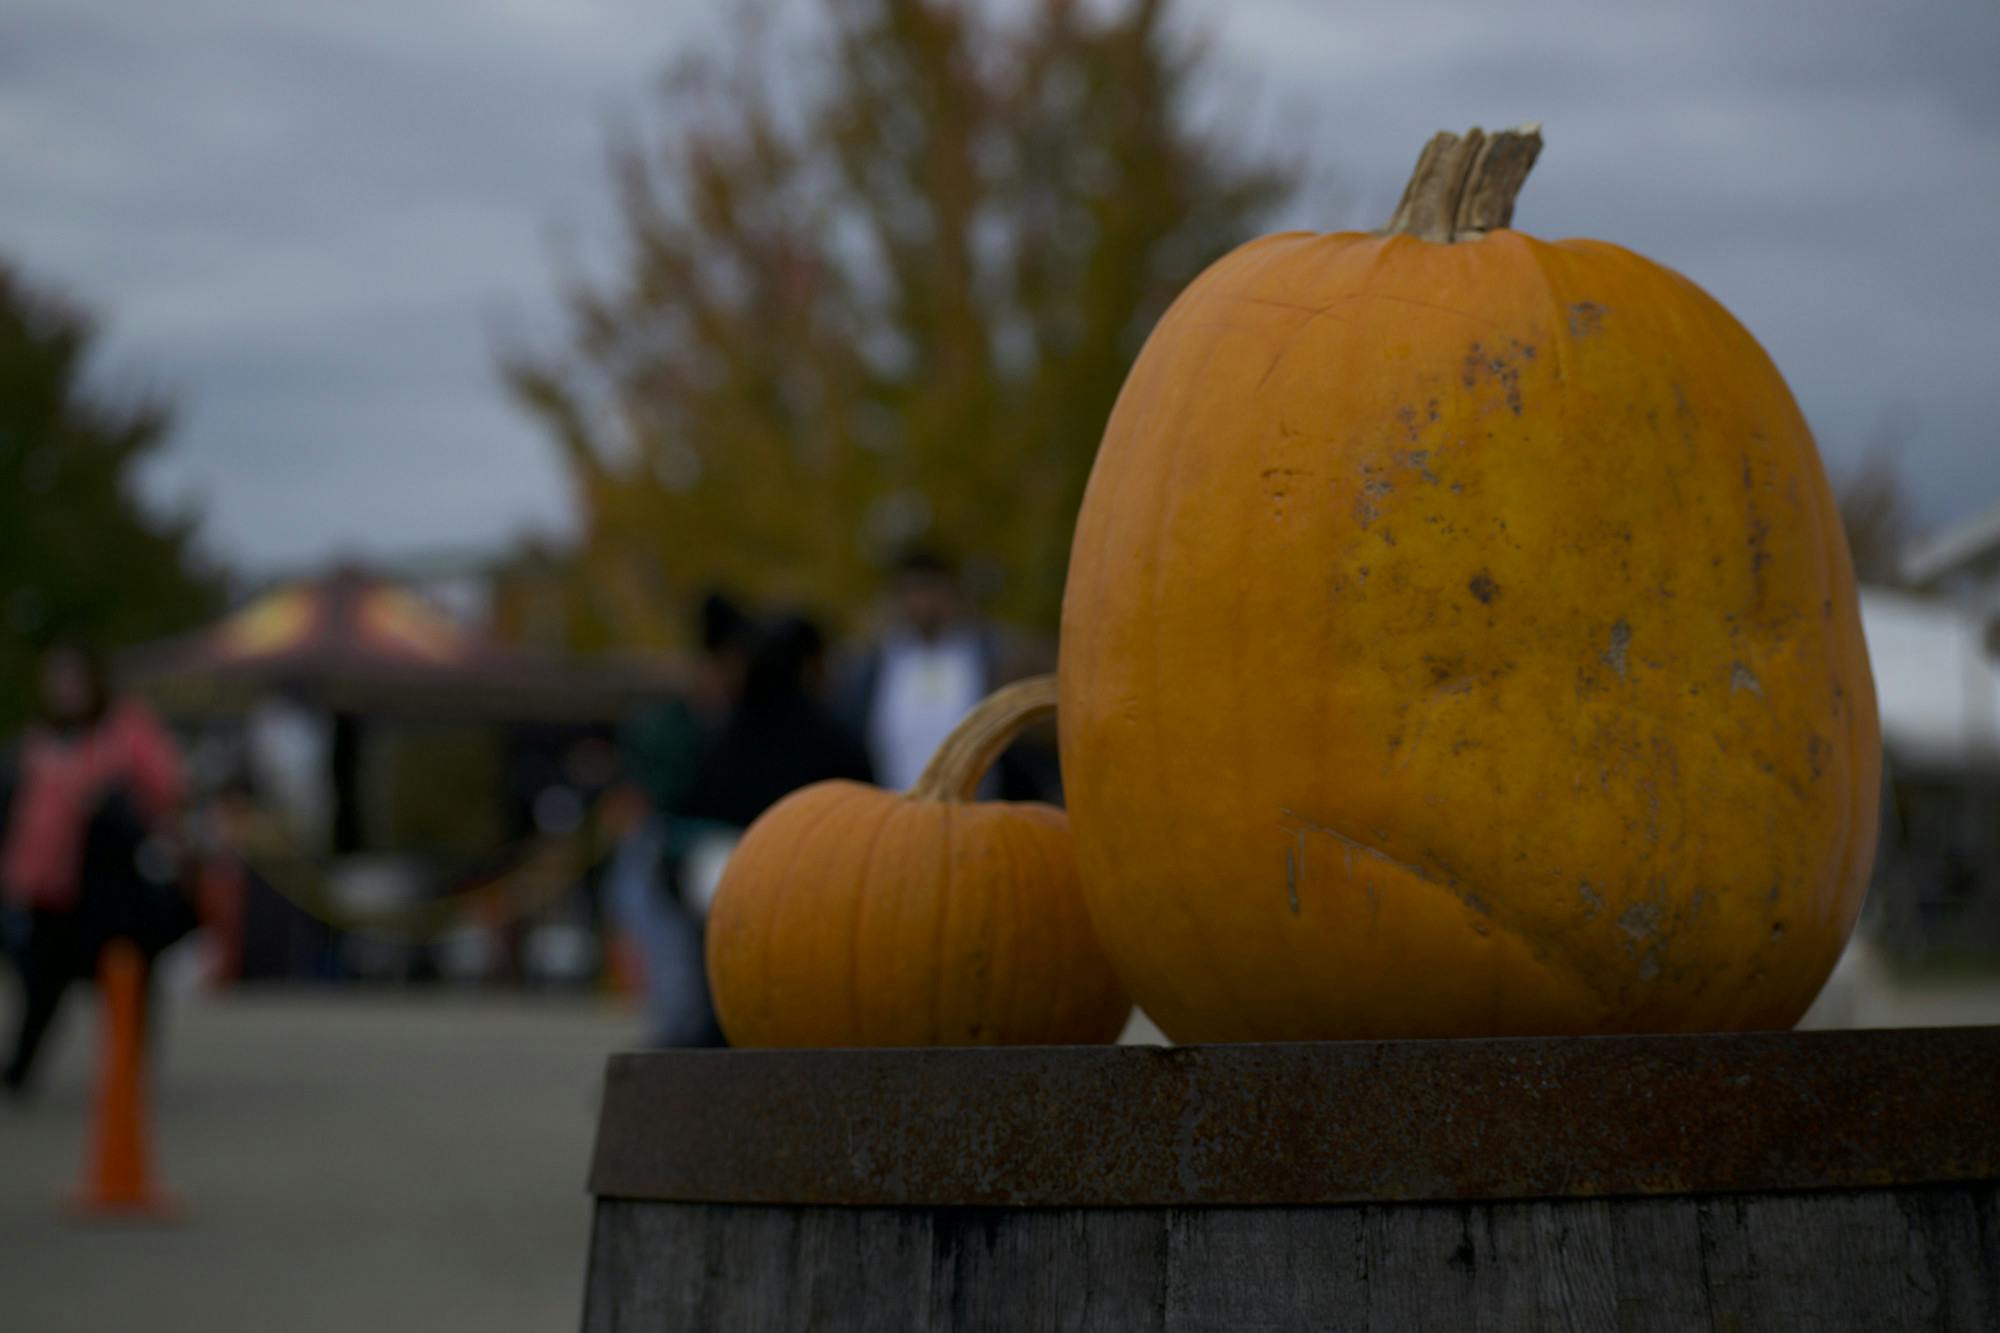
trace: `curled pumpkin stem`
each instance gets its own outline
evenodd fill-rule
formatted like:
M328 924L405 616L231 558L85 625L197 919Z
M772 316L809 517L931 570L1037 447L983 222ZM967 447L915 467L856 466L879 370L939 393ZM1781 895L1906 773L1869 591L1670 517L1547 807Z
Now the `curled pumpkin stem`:
M995 691L971 710L940 746L907 796L912 799L971 801L990 766L1024 729L1057 713L1057 680L1053 674L1025 679Z

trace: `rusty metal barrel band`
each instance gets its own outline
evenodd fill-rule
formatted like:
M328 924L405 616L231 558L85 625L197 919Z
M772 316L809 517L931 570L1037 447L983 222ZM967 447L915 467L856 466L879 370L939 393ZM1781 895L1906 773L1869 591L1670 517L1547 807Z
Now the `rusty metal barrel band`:
M609 1066L590 1187L598 1197L786 1205L1049 1207L1338 1204L1361 1202L1723 1193L1878 1187L1992 1179L2000 1174L2000 1027L1882 1031L1244 1045L848 1051L682 1051L614 1056Z

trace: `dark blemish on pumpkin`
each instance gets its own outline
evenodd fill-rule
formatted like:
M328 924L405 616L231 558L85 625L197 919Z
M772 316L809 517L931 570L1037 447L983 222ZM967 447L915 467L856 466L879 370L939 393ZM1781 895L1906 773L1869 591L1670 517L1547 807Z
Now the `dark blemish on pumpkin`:
M1469 591L1483 604L1490 604L1500 591L1499 585L1491 578L1488 572L1482 570L1471 579L1468 585Z
M1590 301L1571 303L1568 309L1568 328L1573 337L1585 337L1597 334L1601 329L1602 322L1607 310L1603 305Z
M1404 461L1417 471L1422 480L1432 485L1438 485L1441 479L1427 467L1427 461L1430 455L1429 450L1415 450L1404 455Z
M1301 915L1301 904L1297 889L1298 867L1293 848L1286 848L1286 883L1289 907L1292 914L1296 916ZM1303 846L1303 830L1301 830L1298 839L1301 851Z
M1822 609L1823 618L1830 619L1833 613L1833 604L1830 598L1823 600Z
M1772 924L1769 934L1769 941L1774 944L1781 942L1785 934L1785 927L1783 921L1776 921Z
M1429 422L1436 423L1441 420L1438 401L1435 397L1427 401L1427 416Z
M1627 675L1627 652L1631 637L1630 625L1622 618L1614 622L1609 634L1609 647L1600 657L1620 677Z
M1462 896L1462 900L1469 909L1483 916L1488 916L1492 915L1490 906L1475 893L1467 893Z
M1502 356L1488 354L1481 343L1474 342L1469 350L1461 377L1462 385L1469 390L1476 388L1481 374L1489 375L1501 388L1508 407L1517 418L1524 411L1519 385L1519 370Z
M1751 552L1751 569L1753 574L1758 573L1771 558L1765 548L1765 542L1769 533L1769 525L1758 515L1753 513L1750 518L1748 537L1748 542Z
M1820 734L1815 732L1810 735L1808 743L1808 758L1811 775L1814 779L1820 778L1823 772L1824 760L1828 750L1828 744Z
M1384 529L1379 535L1386 544L1392 547L1398 544L1395 536L1391 530Z
M1462 483L1456 482L1452 482L1448 489L1453 494L1462 494L1464 489Z
M1425 654L1422 660L1428 669L1432 685L1436 686L1464 674L1464 660L1459 657L1442 657L1431 654Z
M1760 680L1750 668L1738 660L1731 664L1730 686L1733 693L1747 690L1760 698L1763 694Z
M1642 957L1636 975L1640 981L1650 982L1658 977L1662 970L1659 955L1659 949L1657 944Z
M1534 360L1537 354L1535 346L1531 344L1516 344L1521 354L1525 359Z
M1629 937L1628 952L1636 953L1637 944L1652 940L1659 928L1661 913L1659 906L1652 903L1634 903L1618 918L1615 924L1620 931Z
M1281 523L1285 517L1285 502L1288 497L1292 479L1312 476L1310 470L1283 466L1274 466L1263 469L1260 475L1266 484L1267 495L1273 506L1273 517Z

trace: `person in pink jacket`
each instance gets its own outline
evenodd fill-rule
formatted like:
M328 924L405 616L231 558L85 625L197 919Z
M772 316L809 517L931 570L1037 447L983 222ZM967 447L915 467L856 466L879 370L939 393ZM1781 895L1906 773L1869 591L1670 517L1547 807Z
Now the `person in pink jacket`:
M162 909L178 914L171 843L184 795L184 765L164 727L141 701L112 699L94 661L74 648L57 648L45 657L41 673L42 717L23 739L17 783L0 850L0 882L10 906L25 911L31 924L20 962L24 993L11 1060L1 1077L10 1093L25 1087L44 1036L70 981L93 974L101 944L117 935L134 938L150 953L162 944Z

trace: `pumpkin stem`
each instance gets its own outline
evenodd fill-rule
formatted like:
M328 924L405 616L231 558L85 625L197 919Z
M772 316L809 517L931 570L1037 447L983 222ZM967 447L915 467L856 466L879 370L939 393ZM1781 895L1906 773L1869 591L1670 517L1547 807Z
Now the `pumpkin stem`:
M1489 135L1474 127L1462 137L1447 131L1439 132L1425 146L1393 217L1379 235L1407 234L1436 243L1474 239L1510 224L1515 200L1541 148L1540 126L1531 124Z
M906 793L910 798L949 801L972 801L987 771L1018 734L1032 724L1055 715L1057 704L1057 681L1054 675L1041 675L1000 688L971 710L939 747L915 785Z

